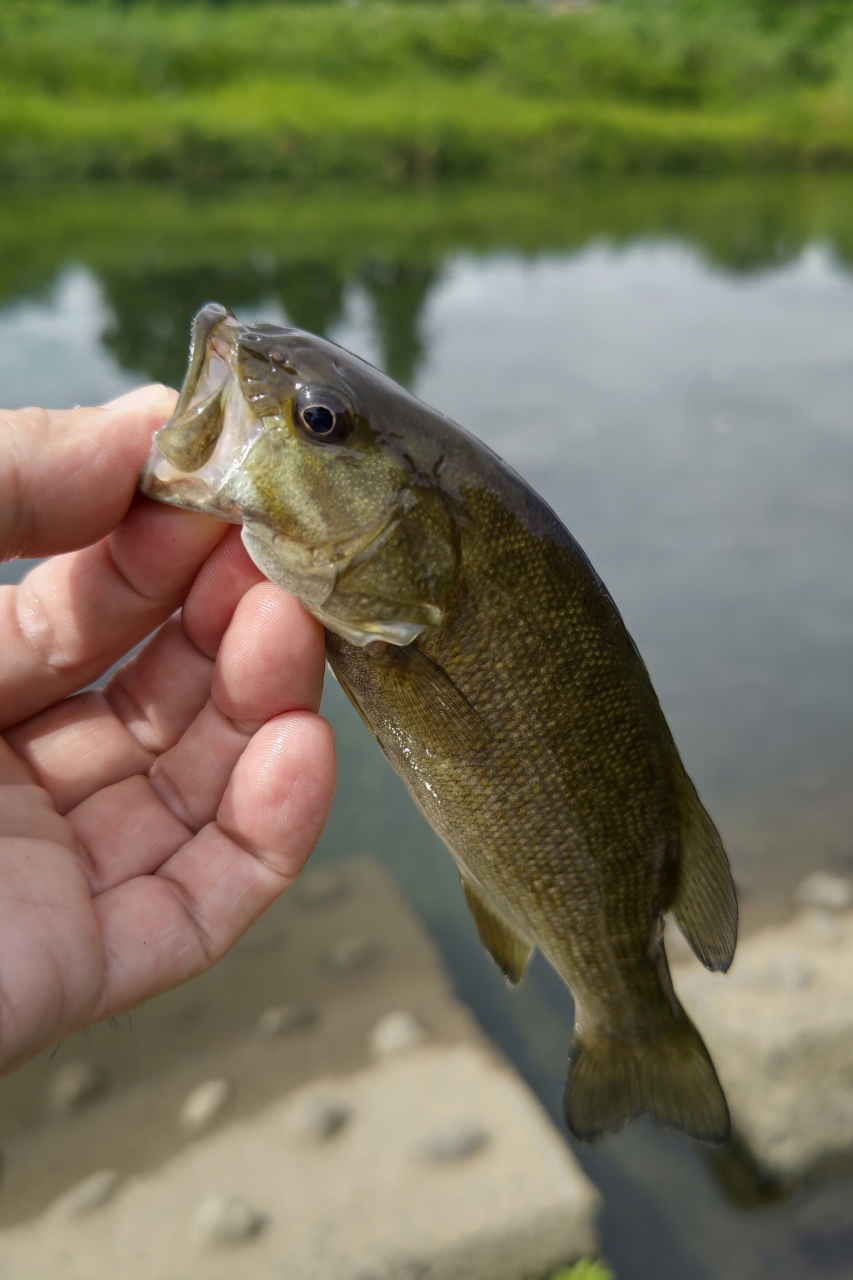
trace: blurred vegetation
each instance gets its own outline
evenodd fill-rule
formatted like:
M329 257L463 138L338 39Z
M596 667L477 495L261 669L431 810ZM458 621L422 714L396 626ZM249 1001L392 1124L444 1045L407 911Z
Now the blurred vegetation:
M428 178L538 179L582 172L705 171L853 165L853 6L846 0L513 0L326 0L236 0L232 3L123 3L113 0L5 0L0 8L0 177L286 178L301 183L340 178L392 182Z
M613 1274L599 1262L592 1260L586 1259L580 1261L572 1267L562 1269L552 1276L550 1280L614 1280Z

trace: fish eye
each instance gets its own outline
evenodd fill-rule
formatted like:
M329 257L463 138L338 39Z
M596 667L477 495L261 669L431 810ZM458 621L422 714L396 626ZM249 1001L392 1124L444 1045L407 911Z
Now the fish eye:
M296 397L293 408L294 426L303 438L320 443L340 443L350 435L354 426L354 417L349 407L336 392L329 389L304 388Z

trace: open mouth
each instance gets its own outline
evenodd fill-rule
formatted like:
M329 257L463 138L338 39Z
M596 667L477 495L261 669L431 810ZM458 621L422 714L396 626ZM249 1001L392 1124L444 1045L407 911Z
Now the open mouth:
M198 313L193 324L190 361L177 406L171 419L156 435L156 445L163 458L176 470L184 474L198 471L212 456L224 427L223 393L229 374L233 349L233 336L226 331L228 326L236 331L236 323L228 311L218 304L209 303Z
M209 303L198 313L193 324L189 366L173 416L156 434L140 482L140 489L149 496L169 504L211 514L234 523L242 523L230 482L246 451L263 428L261 423L251 412L240 391L233 369L239 325L231 313L219 304Z

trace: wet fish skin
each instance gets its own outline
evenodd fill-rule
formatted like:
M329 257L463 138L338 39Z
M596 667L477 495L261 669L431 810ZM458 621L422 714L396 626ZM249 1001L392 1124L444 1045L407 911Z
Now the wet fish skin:
M579 546L542 499L479 441L340 348L300 331L239 324L213 303L197 318L190 370L175 417L158 436L141 484L151 496L242 523L246 547L264 573L298 596L326 626L328 662L414 798L455 859L481 937L510 980L518 982L533 946L538 946L571 987L576 1003L575 1039L566 1093L567 1123L583 1139L614 1132L640 1113L699 1137L721 1141L729 1128L727 1105L708 1054L672 990L662 938L662 915L671 909L697 954L711 968L726 970L734 952L738 908L723 847L682 765L645 668L611 598ZM307 386L349 408L347 438L325 444L299 433L295 407Z

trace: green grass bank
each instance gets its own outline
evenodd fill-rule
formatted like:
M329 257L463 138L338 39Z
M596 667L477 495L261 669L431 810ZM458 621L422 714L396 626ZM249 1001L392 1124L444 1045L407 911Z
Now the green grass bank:
M439 178L537 182L581 174L760 171L853 166L853 5L822 0L555 0L547 5L496 0L322 2L120 3L116 0L5 0L0 9L0 180L130 178L206 181L252 177L306 183L352 179L392 184Z

